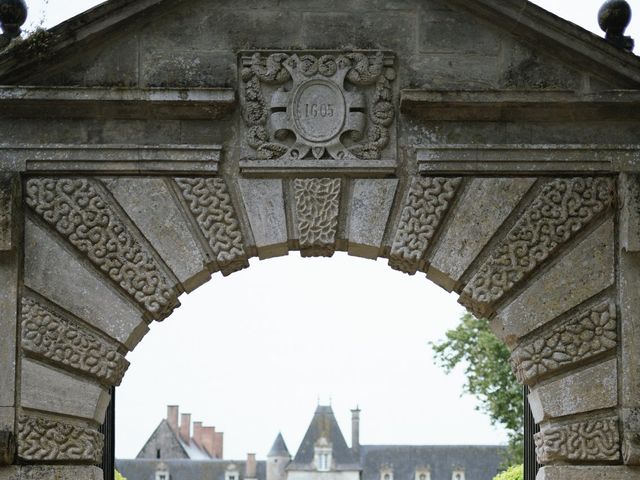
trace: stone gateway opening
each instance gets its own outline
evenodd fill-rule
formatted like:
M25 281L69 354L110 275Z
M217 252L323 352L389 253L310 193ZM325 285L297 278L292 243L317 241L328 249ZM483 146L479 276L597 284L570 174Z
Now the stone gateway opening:
M128 366L125 356L143 339L150 322L166 319L179 303L177 297L198 287L215 274L228 275L247 266L249 257L268 258L299 250L303 256L331 256L336 250L370 259L384 257L395 270L422 275L460 296L460 302L475 314L492 319L493 330L512 350L512 363L520 381L529 387L533 417L540 426L536 447L542 480L640 479L640 384L638 380L640 294L640 157L637 143L640 67L638 58L523 0L420 0L333 2L111 0L34 38L5 49L0 58L0 273L0 479L99 479L104 437L97 431L109 403L109 388L120 383Z

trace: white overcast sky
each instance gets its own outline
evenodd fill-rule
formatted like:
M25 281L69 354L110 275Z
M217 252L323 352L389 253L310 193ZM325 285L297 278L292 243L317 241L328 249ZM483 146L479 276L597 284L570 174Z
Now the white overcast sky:
M486 417L474 410L475 399L461 395L464 377L461 371L448 376L434 365L428 342L442 338L446 330L454 326L462 312L454 296L446 294L421 276L409 277L390 270L383 261L373 262L338 254L332 259L302 259L295 253L288 257L253 263L251 268L224 279L219 276L189 296L181 297L182 306L168 321L151 326L151 332L128 358L132 364L118 392L116 453L120 458L134 457L165 413L166 404L181 404L181 410L225 432L225 458L242 458L250 451L264 458L279 430L294 454L319 399L323 404L331 401L346 438L350 439L350 408L360 404L362 410L361 439L363 443L407 444L505 443L505 433L491 426ZM52 26L101 2L86 0L27 0L30 7L30 25ZM541 0L533 2L600 35L595 15L603 0ZM638 15L628 31L640 44L640 0L629 1Z

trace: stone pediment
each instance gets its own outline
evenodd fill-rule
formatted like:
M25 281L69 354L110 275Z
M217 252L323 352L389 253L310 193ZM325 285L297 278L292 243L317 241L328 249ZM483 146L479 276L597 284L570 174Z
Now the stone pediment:
M113 0L90 10L13 49L0 57L0 81L5 84L153 87L234 87L238 85L238 54L248 50L376 50L393 52L397 57L398 87L443 90L561 89L578 90L590 85L596 88L630 88L640 84L640 62L636 56L617 50L598 37L525 1L471 0L415 0L338 2L331 0L309 3L305 2L258 0L235 2L192 0L161 2L157 0Z

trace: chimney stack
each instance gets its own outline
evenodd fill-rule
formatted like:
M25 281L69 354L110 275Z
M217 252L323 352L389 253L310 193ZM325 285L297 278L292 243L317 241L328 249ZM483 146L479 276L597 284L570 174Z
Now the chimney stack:
M219 459L223 459L223 433L221 432L215 432L214 437L214 448L215 458Z
M179 406L175 405L168 405L167 408L167 421L171 429L177 434L178 432L178 424L179 410Z
M202 422L193 422L193 439L198 447L202 447L202 440L203 426Z
M180 433L180 437L185 444L190 445L191 433L191 414L187 414L183 413L181 414Z
M352 443L351 449L358 459L359 458L360 452L359 428L360 420L360 410L357 406L355 410L351 410L352 416Z
M213 458L217 458L215 455L215 427L202 427L202 448L206 451L209 456Z
M245 469L245 479L257 479L257 474L256 453L247 453L247 459Z

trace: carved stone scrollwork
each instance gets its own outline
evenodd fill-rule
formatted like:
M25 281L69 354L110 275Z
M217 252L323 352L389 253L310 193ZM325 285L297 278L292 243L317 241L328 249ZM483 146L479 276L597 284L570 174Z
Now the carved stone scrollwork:
M538 338L522 344L513 351L511 360L514 372L520 382L530 384L538 377L558 370L610 350L617 346L617 336L616 305L610 301L604 301L572 317L565 323L545 333Z
M382 52L367 53L350 52L341 54L277 53L269 55L258 53L244 58L241 71L245 141L257 159L324 159L344 160L353 158L379 160L392 139L391 129L396 116L393 100L392 84L396 76L393 57Z
M118 216L108 201L97 189L93 180L78 178L35 178L28 181L26 187L26 203L39 215L62 235L78 250L115 282L139 304L156 318L163 318L170 314L177 304L177 294L152 255Z
M447 212L461 182L461 178L452 178L422 177L413 179L409 191L395 238L391 248L389 264L394 269L410 274L415 274L420 267L424 256L430 243Z
M248 267L249 265L244 247L242 234L232 202L224 180L220 178L177 178L176 181L184 198L202 233L205 237L223 274L226 275Z
M616 461L620 460L620 437L617 417L607 417L609 418L595 419L547 428L535 435L536 451L539 463L546 464L561 462L575 462Z
M539 194L486 262L478 271L465 288L460 302L481 316L490 313L487 306L500 300L516 285L554 253L560 246L572 238L598 215L607 210L613 205L615 197L615 181L609 177L589 178L577 178L556 179L547 183Z
M61 364L67 367L89 374L110 385L119 385L129 365L128 361L118 353L114 346L81 328L73 322L62 318L31 298L22 298L22 347L27 353L45 358L49 361Z
M296 179L293 184L296 209L296 214L299 236L300 249L303 256L330 256L334 253L338 220L341 185L340 179L336 178L314 179Z
M12 236L12 226L13 204L14 186L13 175L4 174L0 174L0 251L6 251L11 250L13 245Z
M92 429L43 418L21 415L19 419L17 441L19 458L26 461L70 461L97 464L101 461L104 440L103 435Z

